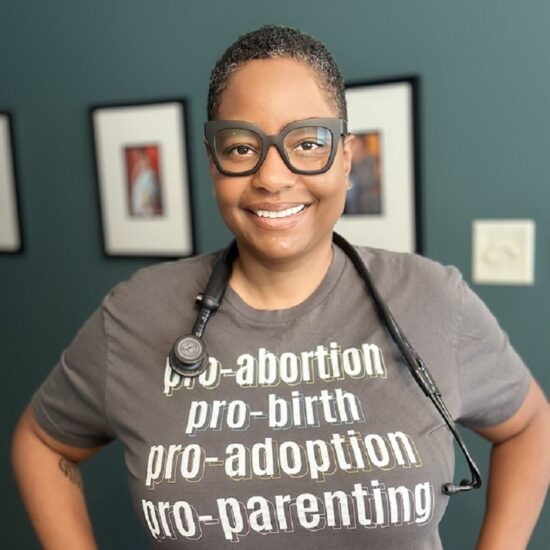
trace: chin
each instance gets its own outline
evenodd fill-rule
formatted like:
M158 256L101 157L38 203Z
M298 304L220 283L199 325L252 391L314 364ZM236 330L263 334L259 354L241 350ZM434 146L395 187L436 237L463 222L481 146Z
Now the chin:
M321 250L325 241L317 240L306 240L295 235L293 236L274 236L262 239L259 241L248 241L244 245L250 254L263 261L268 261L276 263L290 262L296 260L305 259L317 249Z

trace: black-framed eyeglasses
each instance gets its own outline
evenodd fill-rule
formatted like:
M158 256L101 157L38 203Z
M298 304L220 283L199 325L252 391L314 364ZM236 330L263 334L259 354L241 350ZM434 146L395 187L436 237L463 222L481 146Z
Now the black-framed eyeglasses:
M289 123L278 135L266 135L261 129L250 123L242 121L222 120L209 121L205 123L205 137L211 153L214 164L220 173L227 176L244 176L253 174L259 169L265 159L269 147L274 144L287 167L294 173L308 175L320 174L329 170L334 160L340 139L347 135L347 121L336 118L312 118Z

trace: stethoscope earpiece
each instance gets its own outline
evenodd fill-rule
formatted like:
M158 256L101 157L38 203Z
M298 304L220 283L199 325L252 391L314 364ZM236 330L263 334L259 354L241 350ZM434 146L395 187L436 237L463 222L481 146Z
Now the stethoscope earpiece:
M205 346L202 339L192 334L178 337L175 342L169 355L170 366L174 371L182 376L191 377L195 377L204 372L208 365L208 357Z

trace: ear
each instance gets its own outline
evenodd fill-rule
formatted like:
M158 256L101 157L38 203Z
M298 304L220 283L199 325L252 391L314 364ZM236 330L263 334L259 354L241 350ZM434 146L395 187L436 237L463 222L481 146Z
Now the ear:
M343 154L344 170L347 178L350 172L352 164L352 143L355 138L354 134L349 134L343 138Z

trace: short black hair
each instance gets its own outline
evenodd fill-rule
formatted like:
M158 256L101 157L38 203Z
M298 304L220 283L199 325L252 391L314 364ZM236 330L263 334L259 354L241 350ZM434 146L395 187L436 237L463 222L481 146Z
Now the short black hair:
M314 70L319 79L319 85L326 94L338 113L339 118L347 119L347 113L344 81L337 65L327 48L317 39L297 29L282 26L266 25L256 30L240 36L224 53L217 62L211 74L208 97L207 112L208 120L215 120L221 101L221 96L228 85L231 76L240 66L249 61L263 59L291 58L302 62Z

